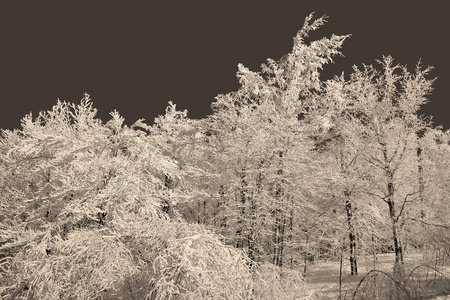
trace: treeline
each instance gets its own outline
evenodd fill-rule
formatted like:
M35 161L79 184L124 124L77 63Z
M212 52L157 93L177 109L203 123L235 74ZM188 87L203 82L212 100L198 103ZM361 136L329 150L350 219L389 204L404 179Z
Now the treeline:
M432 245L447 251L448 208L450 148L448 132L433 127L430 121L420 116L419 110L432 90L431 69L417 65L413 71L394 63L392 57L383 57L376 66L354 67L353 74L322 82L319 71L337 54L347 36L333 36L314 41L308 41L308 33L324 24L323 17L313 21L311 14L295 38L292 51L277 61L269 58L258 73L239 65L238 75L241 86L238 91L216 97L212 115L200 120L188 119L186 111L178 111L173 103L151 126L140 120L128 128L117 111L106 124L98 120L88 94L77 105L60 101L51 110L23 118L21 130L3 130L0 143L0 295L6 299L144 299L288 299L301 296L310 297L302 276L307 270L307 264L314 259L336 259L341 256L349 258L351 274L358 274L358 258L391 251L395 253L394 275L401 282L404 278L404 254L411 249L422 252Z

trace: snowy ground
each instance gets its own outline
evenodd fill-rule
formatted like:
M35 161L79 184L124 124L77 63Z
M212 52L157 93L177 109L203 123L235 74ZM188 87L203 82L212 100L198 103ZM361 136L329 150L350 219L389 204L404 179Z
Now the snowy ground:
M370 270L379 270L391 275L394 259L394 254L383 254L377 256L376 266L373 263L373 257L364 258L360 258L358 262L358 268L359 274L356 276L350 276L349 262L343 261L341 288L339 286L339 261L328 262L322 261L309 265L307 272L306 279L309 288L320 293L320 299L339 299L341 294L341 299L352 299L353 293L360 282ZM425 288L420 287L421 295L427 295L426 299L450 299L450 296L440 296L437 298L433 298L440 290L450 288L450 282L445 281L445 287L432 287L433 282L431 282L435 276L434 271L430 268L426 268L425 265L435 267L436 261L429 259L424 259L423 255L419 254L405 256L406 276L416 267L420 265L424 265L420 270L421 278L421 282ZM441 260L440 265L436 265L436 267L445 277L450 279L450 262ZM437 277L444 278L437 273Z

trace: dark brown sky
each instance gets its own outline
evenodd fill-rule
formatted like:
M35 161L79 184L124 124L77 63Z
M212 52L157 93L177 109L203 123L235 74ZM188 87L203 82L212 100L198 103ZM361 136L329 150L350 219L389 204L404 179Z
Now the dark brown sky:
M0 3L0 79L1 85L0 128L18 128L25 113L49 109L59 99L77 103L85 92L89 93L103 120L107 122L109 112L116 109L124 116L129 125L139 118L145 118L150 124L156 116L163 113L168 101L173 101L179 108L188 109L190 118L200 118L210 113L210 104L217 94L235 90L239 87L235 76L239 62L256 72L267 57L277 59L290 51L293 37L302 26L305 17L314 10L317 17L327 13L330 22L312 37L319 38L333 34L353 34L352 38L346 41L342 50L345 57L336 59L336 64L325 69L324 78L333 73L350 72L352 64L372 63L383 55L392 55L398 63L414 66L421 57L424 64L435 66L433 76L439 76L431 101L424 109L424 113L433 115L435 124L443 124L446 129L450 128L448 93L450 89L449 27L448 9L443 1L427 1L420 5L405 1L160 1L121 1L80 1L64 2L11 1L11 4Z

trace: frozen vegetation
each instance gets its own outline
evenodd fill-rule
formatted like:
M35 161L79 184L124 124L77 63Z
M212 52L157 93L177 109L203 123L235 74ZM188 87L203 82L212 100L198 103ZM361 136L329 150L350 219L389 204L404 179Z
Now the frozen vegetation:
M311 14L295 37L292 51L277 61L269 58L256 73L239 64L237 75L241 85L237 91L217 96L212 104L213 114L200 120L193 120L170 103L165 113L149 126L141 120L127 127L118 112L112 112L110 121L104 123L96 117L96 111L87 93L78 105L59 100L51 110L23 117L21 129L1 131L0 146L0 298L5 299L322 299L326 297L345 299L414 299L448 291L446 263L449 259L450 134L418 115L432 89L431 69L418 64L411 70L395 63L392 57L383 57L373 65L354 66L353 72L323 82L319 75L323 66L331 62L348 36L336 36L310 41L307 34L325 24L324 17L314 20Z

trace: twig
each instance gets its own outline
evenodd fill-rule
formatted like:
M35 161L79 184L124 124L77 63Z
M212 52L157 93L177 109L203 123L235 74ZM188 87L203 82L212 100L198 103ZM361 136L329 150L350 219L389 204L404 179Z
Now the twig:
M435 224L426 222L422 220L420 220L413 218L408 218L411 220L419 222L425 225L427 225L432 226L446 228L444 229L450 230L450 226L449 226L442 224Z

